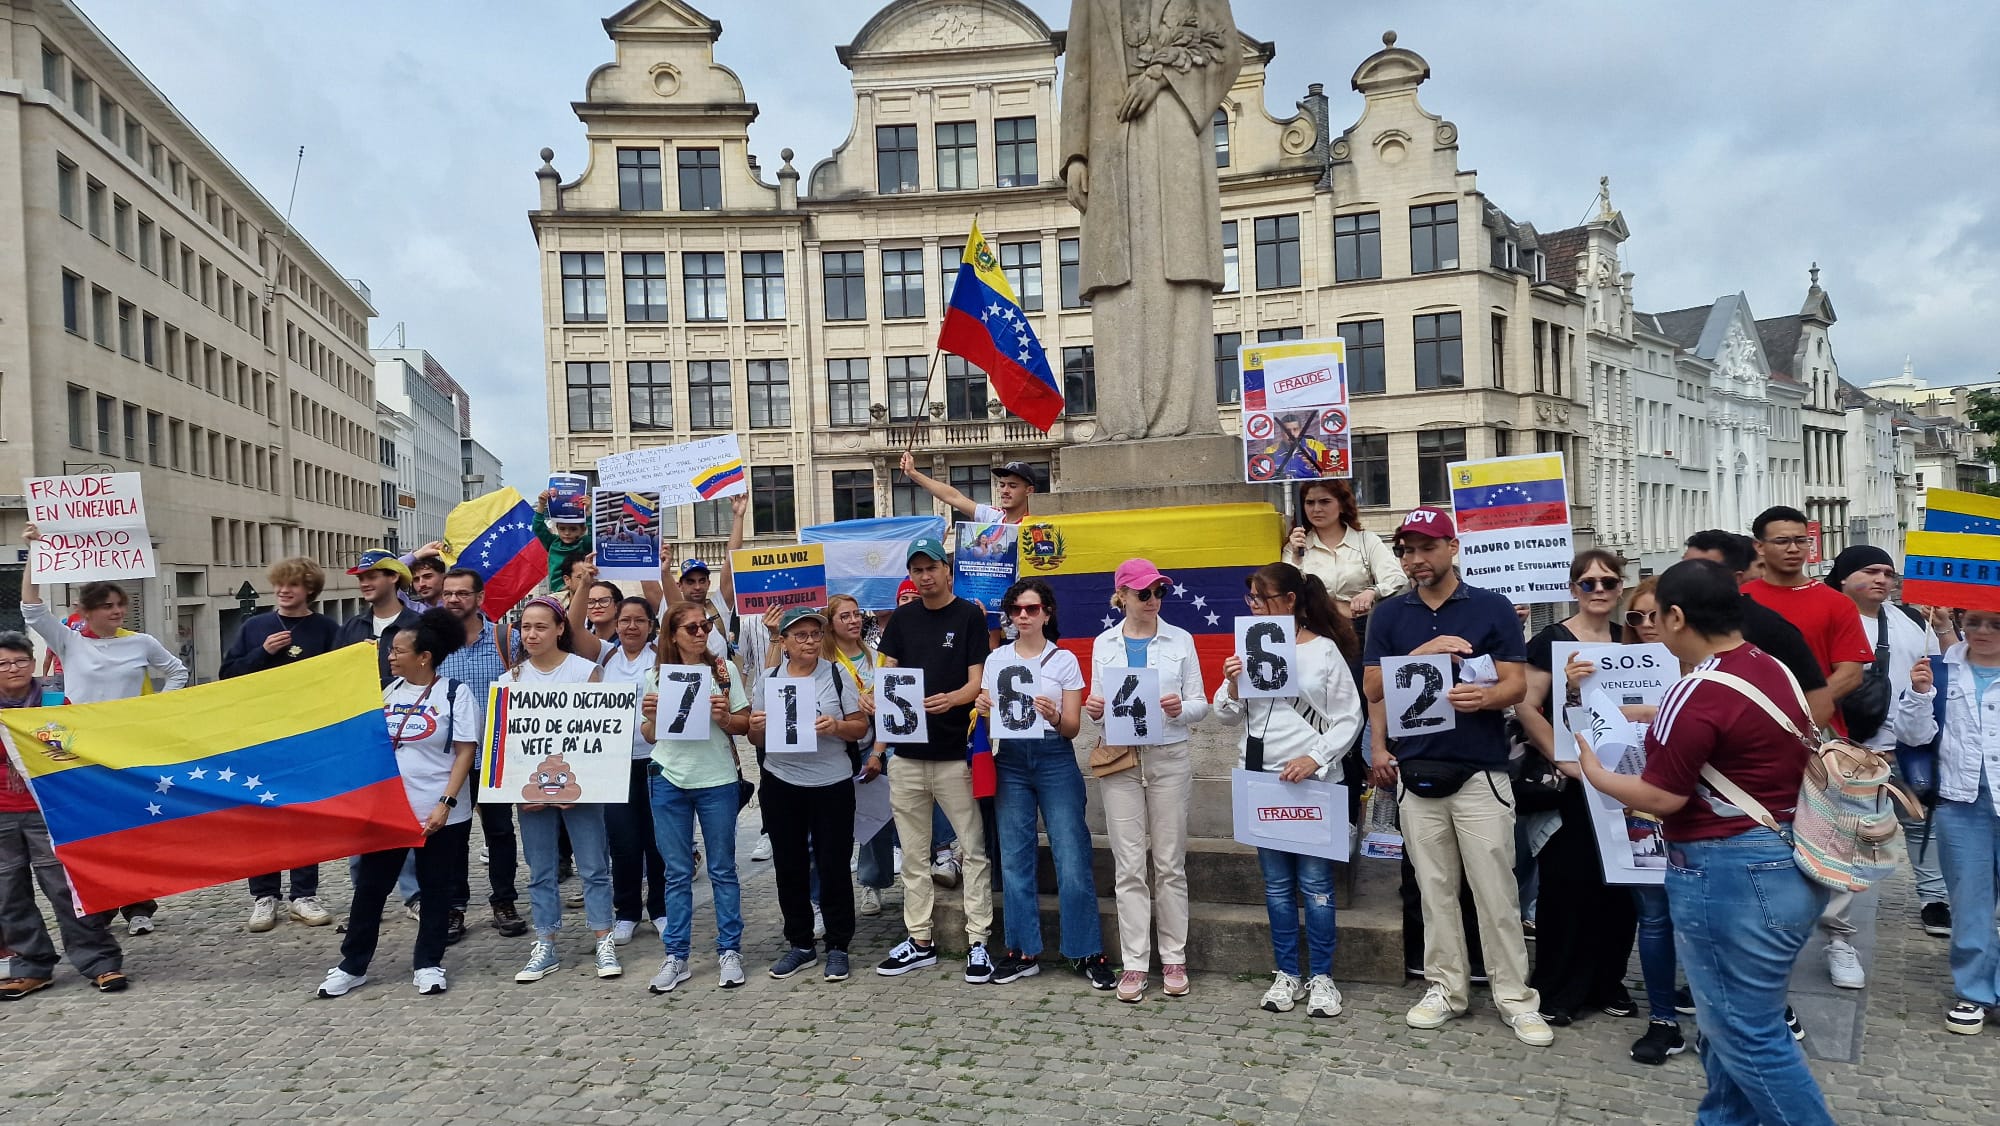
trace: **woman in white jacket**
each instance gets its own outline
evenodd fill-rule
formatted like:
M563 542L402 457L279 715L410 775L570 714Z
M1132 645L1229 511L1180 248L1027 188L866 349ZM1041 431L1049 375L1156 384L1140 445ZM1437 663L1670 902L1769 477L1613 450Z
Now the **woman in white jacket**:
M1215 713L1224 724L1243 727L1241 769L1276 772L1285 783L1325 778L1352 748L1362 723L1363 705L1348 665L1348 654L1359 648L1351 626L1335 608L1322 580L1281 561L1258 569L1247 581L1247 601L1254 615L1292 617L1296 633L1296 666L1291 670L1299 695L1289 698L1238 698L1237 687L1244 670L1243 654L1229 656L1223 667L1225 679L1213 698ZM1262 847L1257 850L1264 881L1276 973L1260 1005L1270 1012L1290 1012L1298 999L1309 997L1309 1016L1332 1017L1341 1011L1341 997L1331 977L1336 938L1336 918L1332 860ZM1300 900L1303 904L1310 976L1304 987L1298 975Z
M1192 777L1189 729L1206 716L1209 706L1192 637L1182 629L1160 619L1161 599L1171 581L1146 559L1130 559L1116 568L1112 605L1124 613L1124 621L1100 634L1093 643L1091 693L1083 705L1094 722L1104 719L1105 701L1100 694L1108 669L1144 667L1158 670L1161 742L1133 748L1136 763L1118 753L1128 748L1101 747L1092 754L1093 771L1099 778L1112 856L1123 970L1116 989L1119 1000L1137 1004L1145 995L1156 923L1165 994L1182 997L1190 991L1185 964L1190 902L1186 874L1187 811ZM1156 885L1148 891L1148 863Z
M2000 611L1967 610L1963 624L1965 640L1953 646L1943 657L1944 720L1938 743L1936 772L1938 799L1933 814L1933 830L1950 899L1952 919L1949 962L1957 1001L1947 1014L1947 1029L1964 1035L1978 1034L1989 1016L2000 1016L2000 942L1993 925L1996 885L2000 885L2000 718Z

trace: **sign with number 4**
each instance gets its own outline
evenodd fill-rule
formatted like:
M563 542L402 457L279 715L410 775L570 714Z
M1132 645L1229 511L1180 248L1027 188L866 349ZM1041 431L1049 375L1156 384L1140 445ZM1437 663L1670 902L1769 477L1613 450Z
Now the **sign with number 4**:
M1158 670L1149 668L1106 668L1104 672L1102 695L1104 702L1103 741L1110 746L1140 746L1160 744L1163 740L1164 713L1161 708Z
M786 677L767 677L764 682L765 748L767 754L809 753L819 749L814 728L817 712L818 697L814 680L810 678Z
M712 675L709 669L694 665L663 665L659 670L658 700L654 726L656 741L707 741L710 737L711 717Z
M1295 620L1288 616L1247 616L1235 618L1236 652L1243 664L1243 670L1237 679L1236 693L1239 698L1285 698L1299 696L1297 665Z
M897 667L878 670L876 682L876 739L890 746L923 744L929 741L926 713L924 709L925 689L922 669Z
M1456 713L1446 698L1452 679L1451 657L1439 655L1383 659L1381 666L1388 737L1394 738L1445 733L1456 729Z
M1047 722L1035 706L1034 699L1039 694L1036 667L1026 663L1010 663L1000 667L996 673L991 732L995 739L1032 739L1047 734L1049 730Z

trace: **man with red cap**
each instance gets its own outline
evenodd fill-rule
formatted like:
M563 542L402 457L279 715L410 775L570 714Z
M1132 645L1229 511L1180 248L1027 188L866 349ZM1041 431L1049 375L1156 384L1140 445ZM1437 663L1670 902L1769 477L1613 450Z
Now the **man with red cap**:
M1525 696L1525 644L1513 607L1503 595L1464 584L1455 565L1459 548L1451 515L1436 507L1411 510L1394 535L1393 550L1412 586L1409 591L1378 602L1370 621L1364 656L1364 683L1372 725L1371 780L1385 790L1401 786L1399 810L1407 854L1416 872L1423 908L1426 993L1405 1015L1412 1028L1435 1029L1468 1012L1471 982L1460 901L1461 879L1472 891L1494 1003L1519 1040L1536 1047L1553 1043L1553 1032L1539 1013L1539 996L1530 986L1514 868L1514 814L1507 766L1510 752L1502 713ZM1382 664L1386 658L1449 655L1455 675L1443 695L1456 716L1452 730L1390 738ZM1465 665L1481 657L1492 660L1491 674L1477 675Z

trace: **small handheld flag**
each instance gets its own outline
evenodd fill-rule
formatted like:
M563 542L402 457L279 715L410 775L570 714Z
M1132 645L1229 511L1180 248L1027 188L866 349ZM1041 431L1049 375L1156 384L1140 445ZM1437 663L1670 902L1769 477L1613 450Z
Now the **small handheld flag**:
M1047 356L988 243L975 222L971 230L940 333L938 349L959 356L986 373L996 397L1006 409L1046 434L1064 410L1064 395L1049 366Z

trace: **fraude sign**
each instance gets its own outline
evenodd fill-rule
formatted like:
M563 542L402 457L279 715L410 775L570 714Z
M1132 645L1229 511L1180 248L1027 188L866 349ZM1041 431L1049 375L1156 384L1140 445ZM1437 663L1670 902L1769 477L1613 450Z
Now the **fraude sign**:
M67 583L153 577L157 562L146 526L140 473L121 473L29 478L23 482L29 521L35 524L42 536L31 544L32 578L41 583Z

